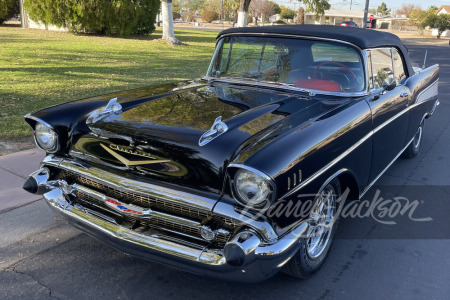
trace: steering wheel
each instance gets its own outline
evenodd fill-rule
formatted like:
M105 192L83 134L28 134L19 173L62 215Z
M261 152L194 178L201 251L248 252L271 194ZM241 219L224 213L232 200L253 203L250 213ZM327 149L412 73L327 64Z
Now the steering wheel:
M327 61L319 64L315 69L312 76L314 79L318 79L318 76L319 70L322 66L327 65L334 65L340 67L340 68L345 70L346 72L347 73L353 77L353 79L354 85L343 88L348 90L356 88L357 82L357 77L353 71L349 67L342 63L338 62L331 61Z

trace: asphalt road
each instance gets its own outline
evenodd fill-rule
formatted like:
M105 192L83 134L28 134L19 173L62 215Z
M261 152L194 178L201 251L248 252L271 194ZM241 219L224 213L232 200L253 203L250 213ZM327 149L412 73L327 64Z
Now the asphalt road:
M300 280L280 274L265 282L254 284L231 283L198 276L128 256L86 235L55 218L43 202L39 200L25 206L0 214L0 299L26 298L43 299L51 298L68 299L90 299L94 298L111 299L151 299L170 298L221 299L225 298L260 299L325 299L330 298L363 299L448 299L450 292L450 239L435 238L425 235L419 238L398 238L381 239L373 233L383 225L366 226L361 221L356 223L344 222L340 230L358 231L359 238L337 239L330 255L321 270L310 279ZM441 67L439 92L441 104L433 117L425 123L423 146L421 153L413 160L398 160L379 181L383 185L427 187L414 195L430 203L440 200L441 212L450 214L450 157L449 153L450 139L450 106L448 100L450 93L450 49L447 43L438 43L434 40L405 40L413 58L422 64L424 52L428 48L428 64L438 63ZM450 231L448 227L439 229L448 236Z

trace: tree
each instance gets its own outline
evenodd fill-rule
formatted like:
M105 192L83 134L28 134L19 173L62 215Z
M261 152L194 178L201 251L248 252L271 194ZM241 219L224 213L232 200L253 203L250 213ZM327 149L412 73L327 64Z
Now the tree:
M409 4L402 4L402 7L396 11L396 14L399 15L406 15L406 17L409 17L412 11L419 10L421 10L421 8L419 5Z
M289 19L293 20L296 15L296 13L295 11L284 6L280 6L281 10L281 11L280 15L281 19Z
M427 25L425 25L425 21L429 16L434 15L438 8L435 6L431 6L426 10L417 9L410 12L409 19L412 24L417 27L420 32L424 30Z
M249 11L251 15L255 17L257 23L258 17L260 14L261 16L262 22L264 23L267 16L271 17L270 16L277 13L280 13L280 9L278 4L272 1L262 0L252 0L250 4Z
M330 9L329 0L298 0L299 2L304 4L306 8L306 11L315 13L315 16L323 15L326 10ZM239 0L239 6L238 19L237 24L238 22L238 27L244 27L247 25L246 23L248 12L249 5L251 0Z
M13 17L18 14L19 14L19 1L17 0L0 0L0 24L1 24L5 21Z
M409 16L409 20L411 24L417 27L420 32L422 32L423 31L425 27L423 26L424 22L424 20L428 17L429 13L428 11L422 10L413 10L410 14Z
M163 30L162 39L171 44L180 44L180 41L175 37L173 23L172 2L172 0L161 0L161 9L163 25Z
M297 24L304 24L304 8L302 7L300 7L298 11L297 20Z
M439 40L443 32L449 29L450 29L450 15L448 14L442 14L438 15L434 14L431 14L427 16L427 17L423 22L422 26L424 27L429 26L430 28L437 29L438 31L437 37Z
M315 17L319 17L319 16L324 14L326 10L330 9L331 5L329 4L329 0L298 0L299 2L304 4L307 12L314 12L315 16Z
M246 27L247 25L248 10L250 5L251 0L240 0L239 5L238 17L237 24L238 27Z
M377 12L377 13L382 14L380 15L385 16L390 15L391 11L391 9L388 9L386 4L383 1L379 7L378 5Z
M432 12L436 12L439 8L437 6L433 5L432 5L426 10Z

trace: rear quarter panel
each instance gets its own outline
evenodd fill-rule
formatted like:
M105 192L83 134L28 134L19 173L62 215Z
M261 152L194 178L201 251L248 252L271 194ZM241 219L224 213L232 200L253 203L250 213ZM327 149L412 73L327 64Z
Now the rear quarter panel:
M409 115L409 124L407 136L407 141L411 140L414 136L417 130L417 129L424 117L430 113L438 97L439 71L439 65L433 65L408 78L404 85L410 91L409 108L410 108Z

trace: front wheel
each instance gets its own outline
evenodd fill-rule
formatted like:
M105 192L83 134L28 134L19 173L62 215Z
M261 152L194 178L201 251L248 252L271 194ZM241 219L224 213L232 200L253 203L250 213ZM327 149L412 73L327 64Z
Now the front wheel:
M305 237L300 242L300 249L288 263L284 267L283 272L289 275L300 278L307 278L318 270L324 262L329 252L337 226L338 215L336 213L338 200L341 195L340 185L338 179L334 180L325 186L325 187L316 198L309 217L309 228Z
M417 131L412 141L402 154L403 159L404 158L412 158L416 156L419 152L421 147L423 136L423 129L424 123L422 120L422 122L419 126Z

